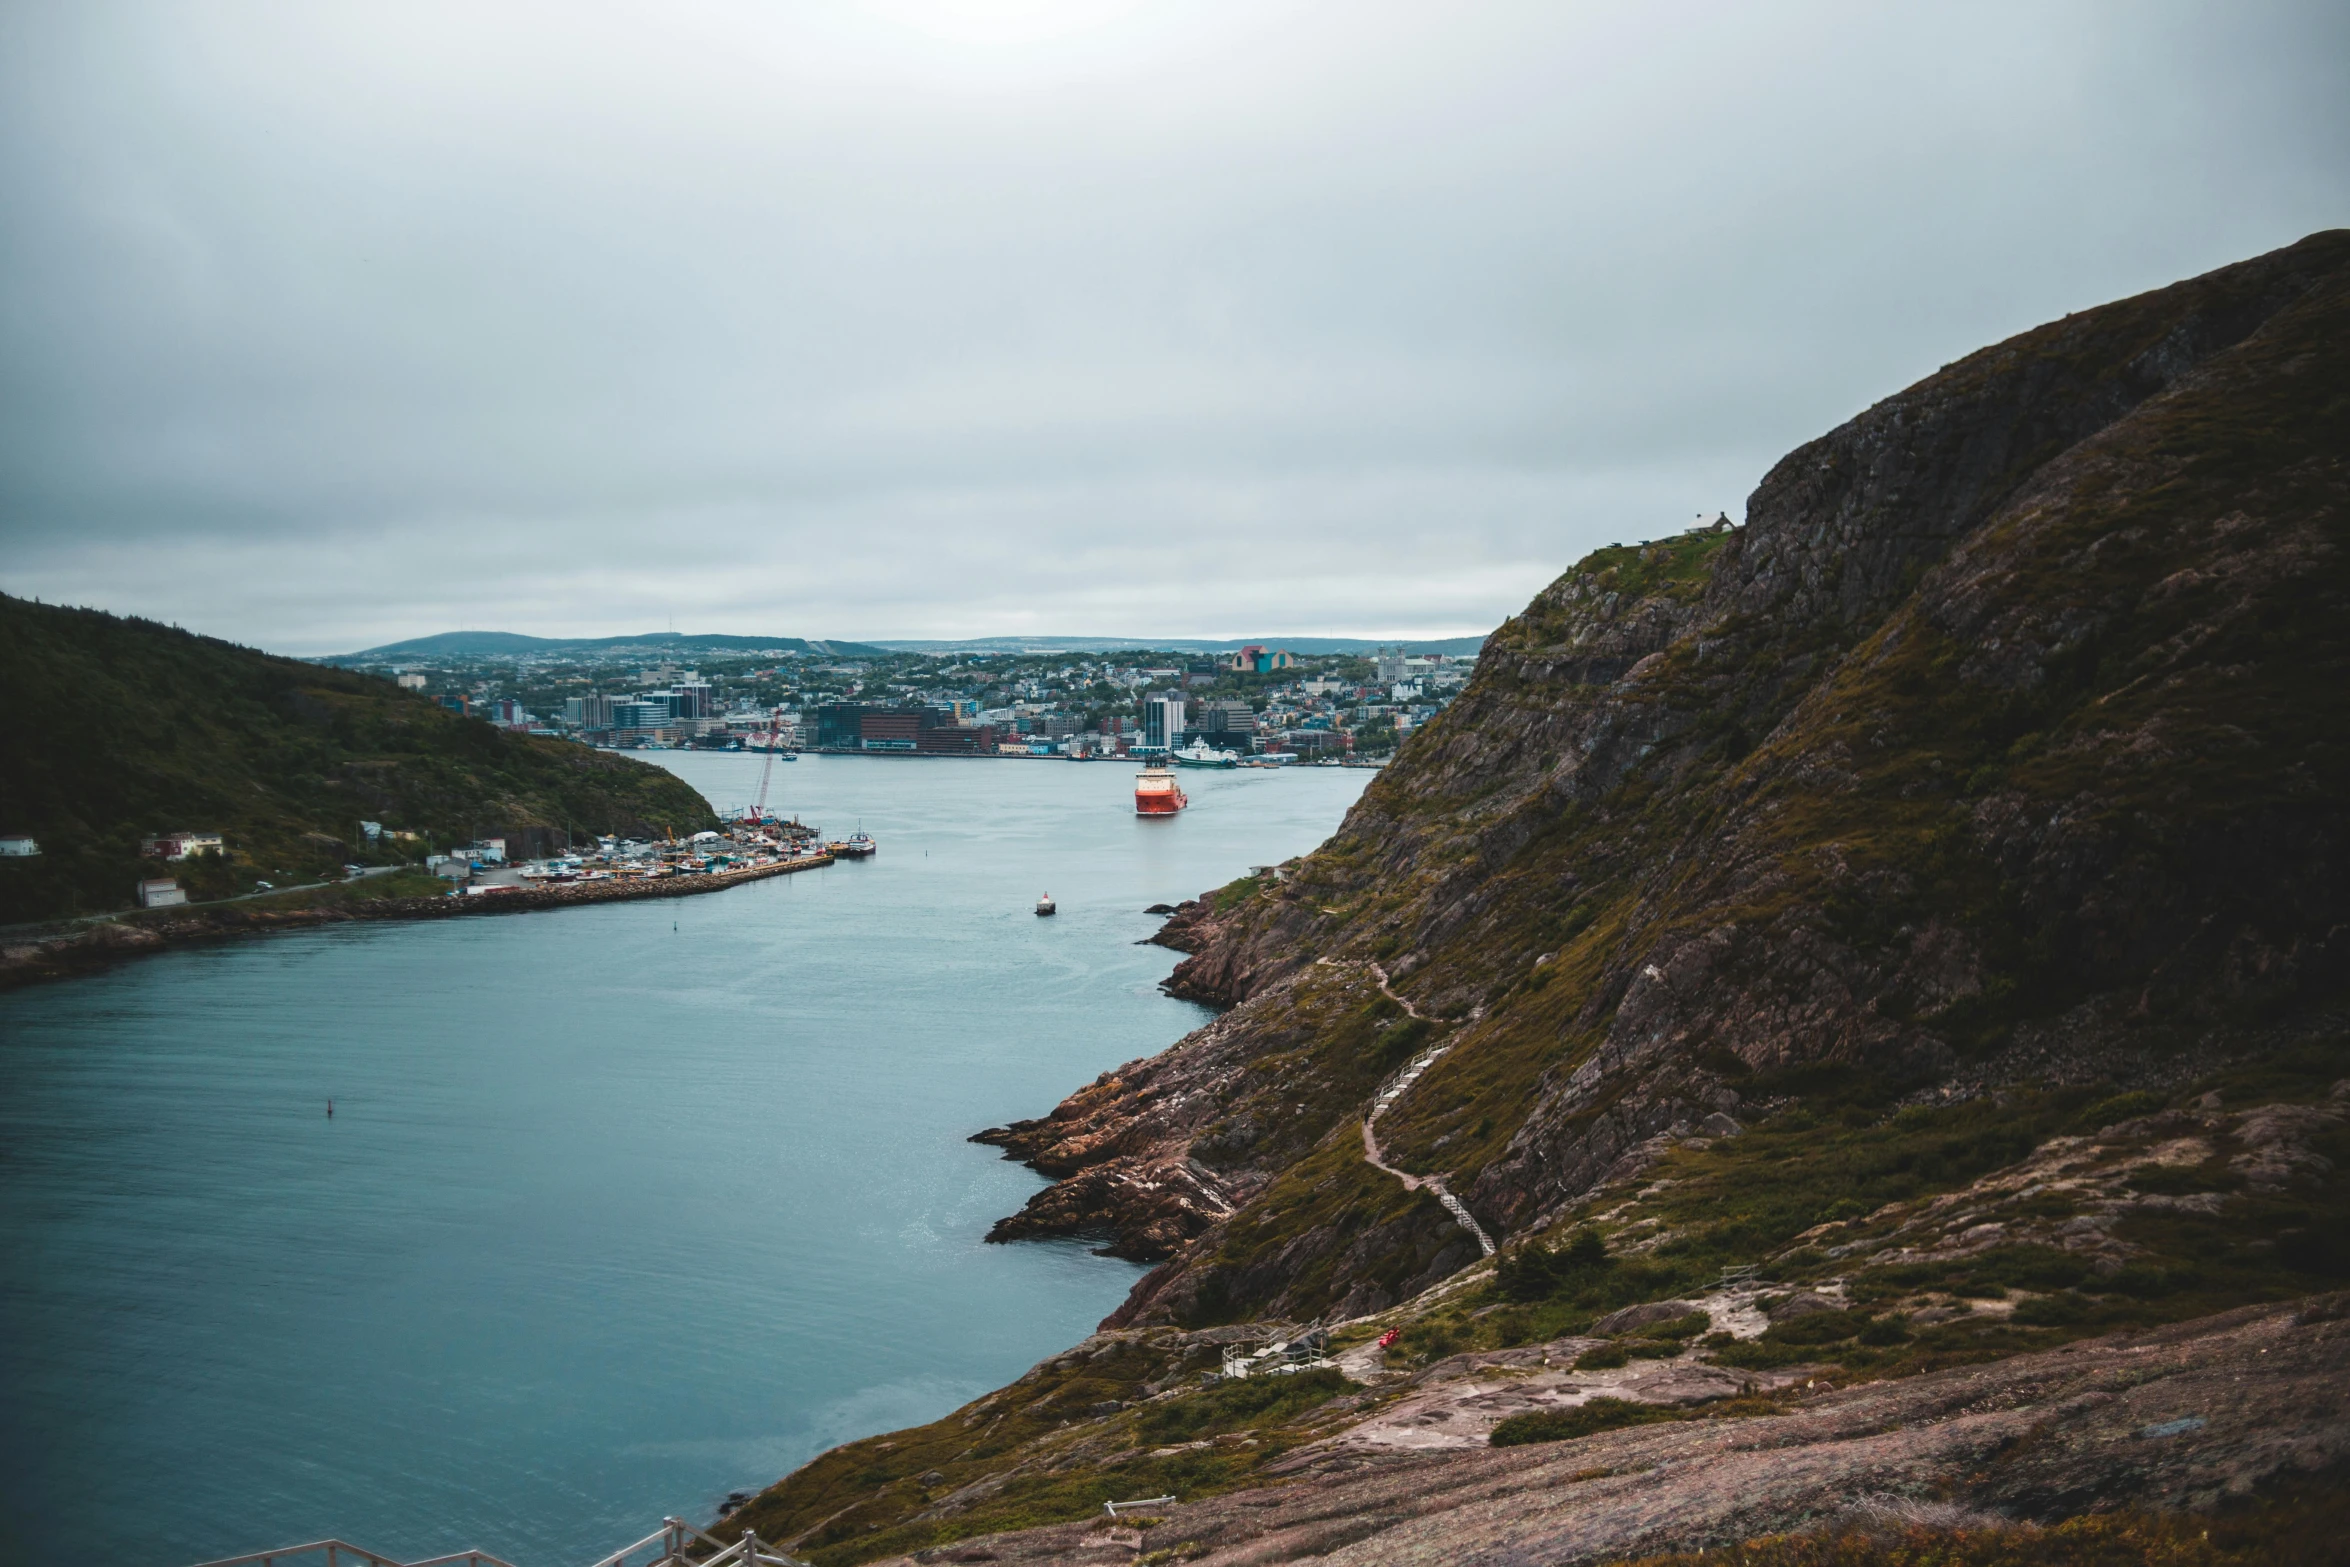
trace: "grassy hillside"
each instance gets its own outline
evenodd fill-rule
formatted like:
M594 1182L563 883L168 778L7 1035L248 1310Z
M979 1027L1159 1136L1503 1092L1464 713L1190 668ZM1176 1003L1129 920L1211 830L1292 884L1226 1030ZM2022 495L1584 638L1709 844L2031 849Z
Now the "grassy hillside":
M2340 1036L2350 819L2350 465L2350 235L2324 235L2267 259L2071 318L1972 356L1789 457L1758 490L1745 528L1603 553L1578 565L1491 639L1471 688L1379 777L1332 842L1217 916L1218 932L1184 968L1196 994L1280 1011L1353 965L1379 961L1453 1046L1382 1123L1392 1163L1447 1178L1496 1235L1541 1231L1635 1147L1723 1112L1741 1121L1829 1076L1879 1116L1920 1097L2025 1085L2156 1087L2277 1040ZM1254 1196L1144 1288L1136 1321L1367 1307L1475 1257L1425 1212L1380 1217L1389 1182L1359 1160L1352 1043L1335 1028L1279 1057L1295 1103L1280 1140L1218 1132L1190 1150ZM1302 1160L1289 1149L1311 1122L1326 1140Z
M1165 1258L1094 1339L937 1423L836 1449L768 1490L738 1516L829 1567L1085 1513L1110 1498L1340 1480L1344 1463L1437 1475L1436 1454L1386 1445L1321 1458L1304 1452L1460 1357L1557 1349L1586 1376L1656 1361L1819 1386L1907 1382L2339 1287L2350 1265L2350 425L2350 234L2340 233L2061 321L1967 357L1786 457L1755 492L1744 523L1589 556L1493 635L1462 698L1412 738L1320 850L1185 906L1177 987L1234 1010L1162 1054L1103 1074L1045 1117L985 1134L1055 1182L994 1238L1108 1234L1121 1255ZM1337 1318L1340 1347L1398 1330L1366 1387L1247 1423L1198 1382L1220 1334ZM1497 1444L1592 1441L1597 1420L1778 1419L1797 1397L1750 1399L1553 1409L1493 1428ZM1485 1511L1465 1528L1463 1559L1589 1560ZM2049 1518L2122 1501L2109 1484L2036 1502ZM1499 1244L1493 1262L1421 1178L1437 1178ZM1173 1518L1140 1560L1189 1555L1196 1523ZM1410 1436L1477 1413L1468 1403L1397 1425ZM1638 1304L1675 1313L1636 1331L1605 1315ZM1919 1554L1782 1555L1773 1560L1946 1560ZM1422 1501L1401 1478L1379 1504L1409 1517ZM1496 1401L1536 1368L1522 1358L1496 1373ZM1742 1288L1757 1315L1733 1333L1726 1304ZM993 1541L970 1560L1044 1560ZM1204 1443L1170 1439L1196 1407ZM1615 1473L1563 1459L1566 1482Z
M44 851L38 859L0 861L0 923L124 908L139 876L163 873L137 853L140 838L167 830L219 830L228 842L226 861L172 867L197 898L247 891L257 877L282 884L334 874L345 861L383 862L493 833L694 830L714 824L708 802L667 771L565 742L517 736L443 710L382 680L277 657L145 621L0 597L0 676L13 736L0 753L0 831L33 833ZM417 836L368 852L358 828L363 818Z

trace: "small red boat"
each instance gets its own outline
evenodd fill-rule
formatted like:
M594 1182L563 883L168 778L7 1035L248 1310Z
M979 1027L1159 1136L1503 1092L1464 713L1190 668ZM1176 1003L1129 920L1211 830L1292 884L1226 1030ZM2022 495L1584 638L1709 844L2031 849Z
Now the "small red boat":
M1188 800L1173 774L1161 761L1151 761L1138 776L1135 791L1135 810L1138 815L1164 815L1178 813L1187 806Z

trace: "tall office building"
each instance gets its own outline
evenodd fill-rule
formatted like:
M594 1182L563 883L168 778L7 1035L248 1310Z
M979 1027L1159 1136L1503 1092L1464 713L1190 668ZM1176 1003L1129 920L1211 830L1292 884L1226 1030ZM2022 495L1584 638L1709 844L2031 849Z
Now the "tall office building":
M1187 721L1187 703L1180 694L1162 693L1149 696L1143 704L1143 744L1152 747L1172 747L1179 744Z

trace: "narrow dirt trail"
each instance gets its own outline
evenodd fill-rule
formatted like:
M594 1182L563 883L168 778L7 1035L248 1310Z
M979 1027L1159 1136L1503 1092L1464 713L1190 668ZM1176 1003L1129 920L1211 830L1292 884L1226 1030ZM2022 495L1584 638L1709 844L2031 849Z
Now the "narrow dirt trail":
M1450 1192L1439 1175L1414 1175L1386 1163L1374 1129L1377 1121L1451 1046L1449 1042L1431 1047L1417 1056L1379 1096L1361 1126L1366 1162L1400 1182L1407 1191L1429 1191L1478 1242L1483 1255L1490 1256L1496 1252L1496 1243L1460 1200ZM1416 1020L1445 1026L1465 1020L1437 1018L1423 1013L1391 988L1386 970L1374 960L1359 960L1372 973L1382 994ZM1341 961L1325 957L1316 961L1323 966L1341 966Z
M1391 986L1389 977L1383 966L1375 960L1359 960L1372 974L1383 996L1401 1008L1413 1019L1434 1024L1446 1025L1465 1020L1440 1018L1423 1013L1407 998L1396 992ZM1324 966L1341 966L1342 960L1324 958L1317 961Z

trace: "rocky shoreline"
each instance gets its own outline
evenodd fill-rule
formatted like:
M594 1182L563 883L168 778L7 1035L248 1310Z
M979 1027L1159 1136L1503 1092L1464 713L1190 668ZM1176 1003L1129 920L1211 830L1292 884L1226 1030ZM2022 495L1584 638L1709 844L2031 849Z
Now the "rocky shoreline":
M126 913L120 917L46 931L0 944L0 989L88 973L117 961L204 941L326 924L386 920L422 920L541 911L633 899L692 896L831 864L833 855L821 854L715 873L622 881L581 882L459 896L365 899L292 906L187 905L165 913Z

